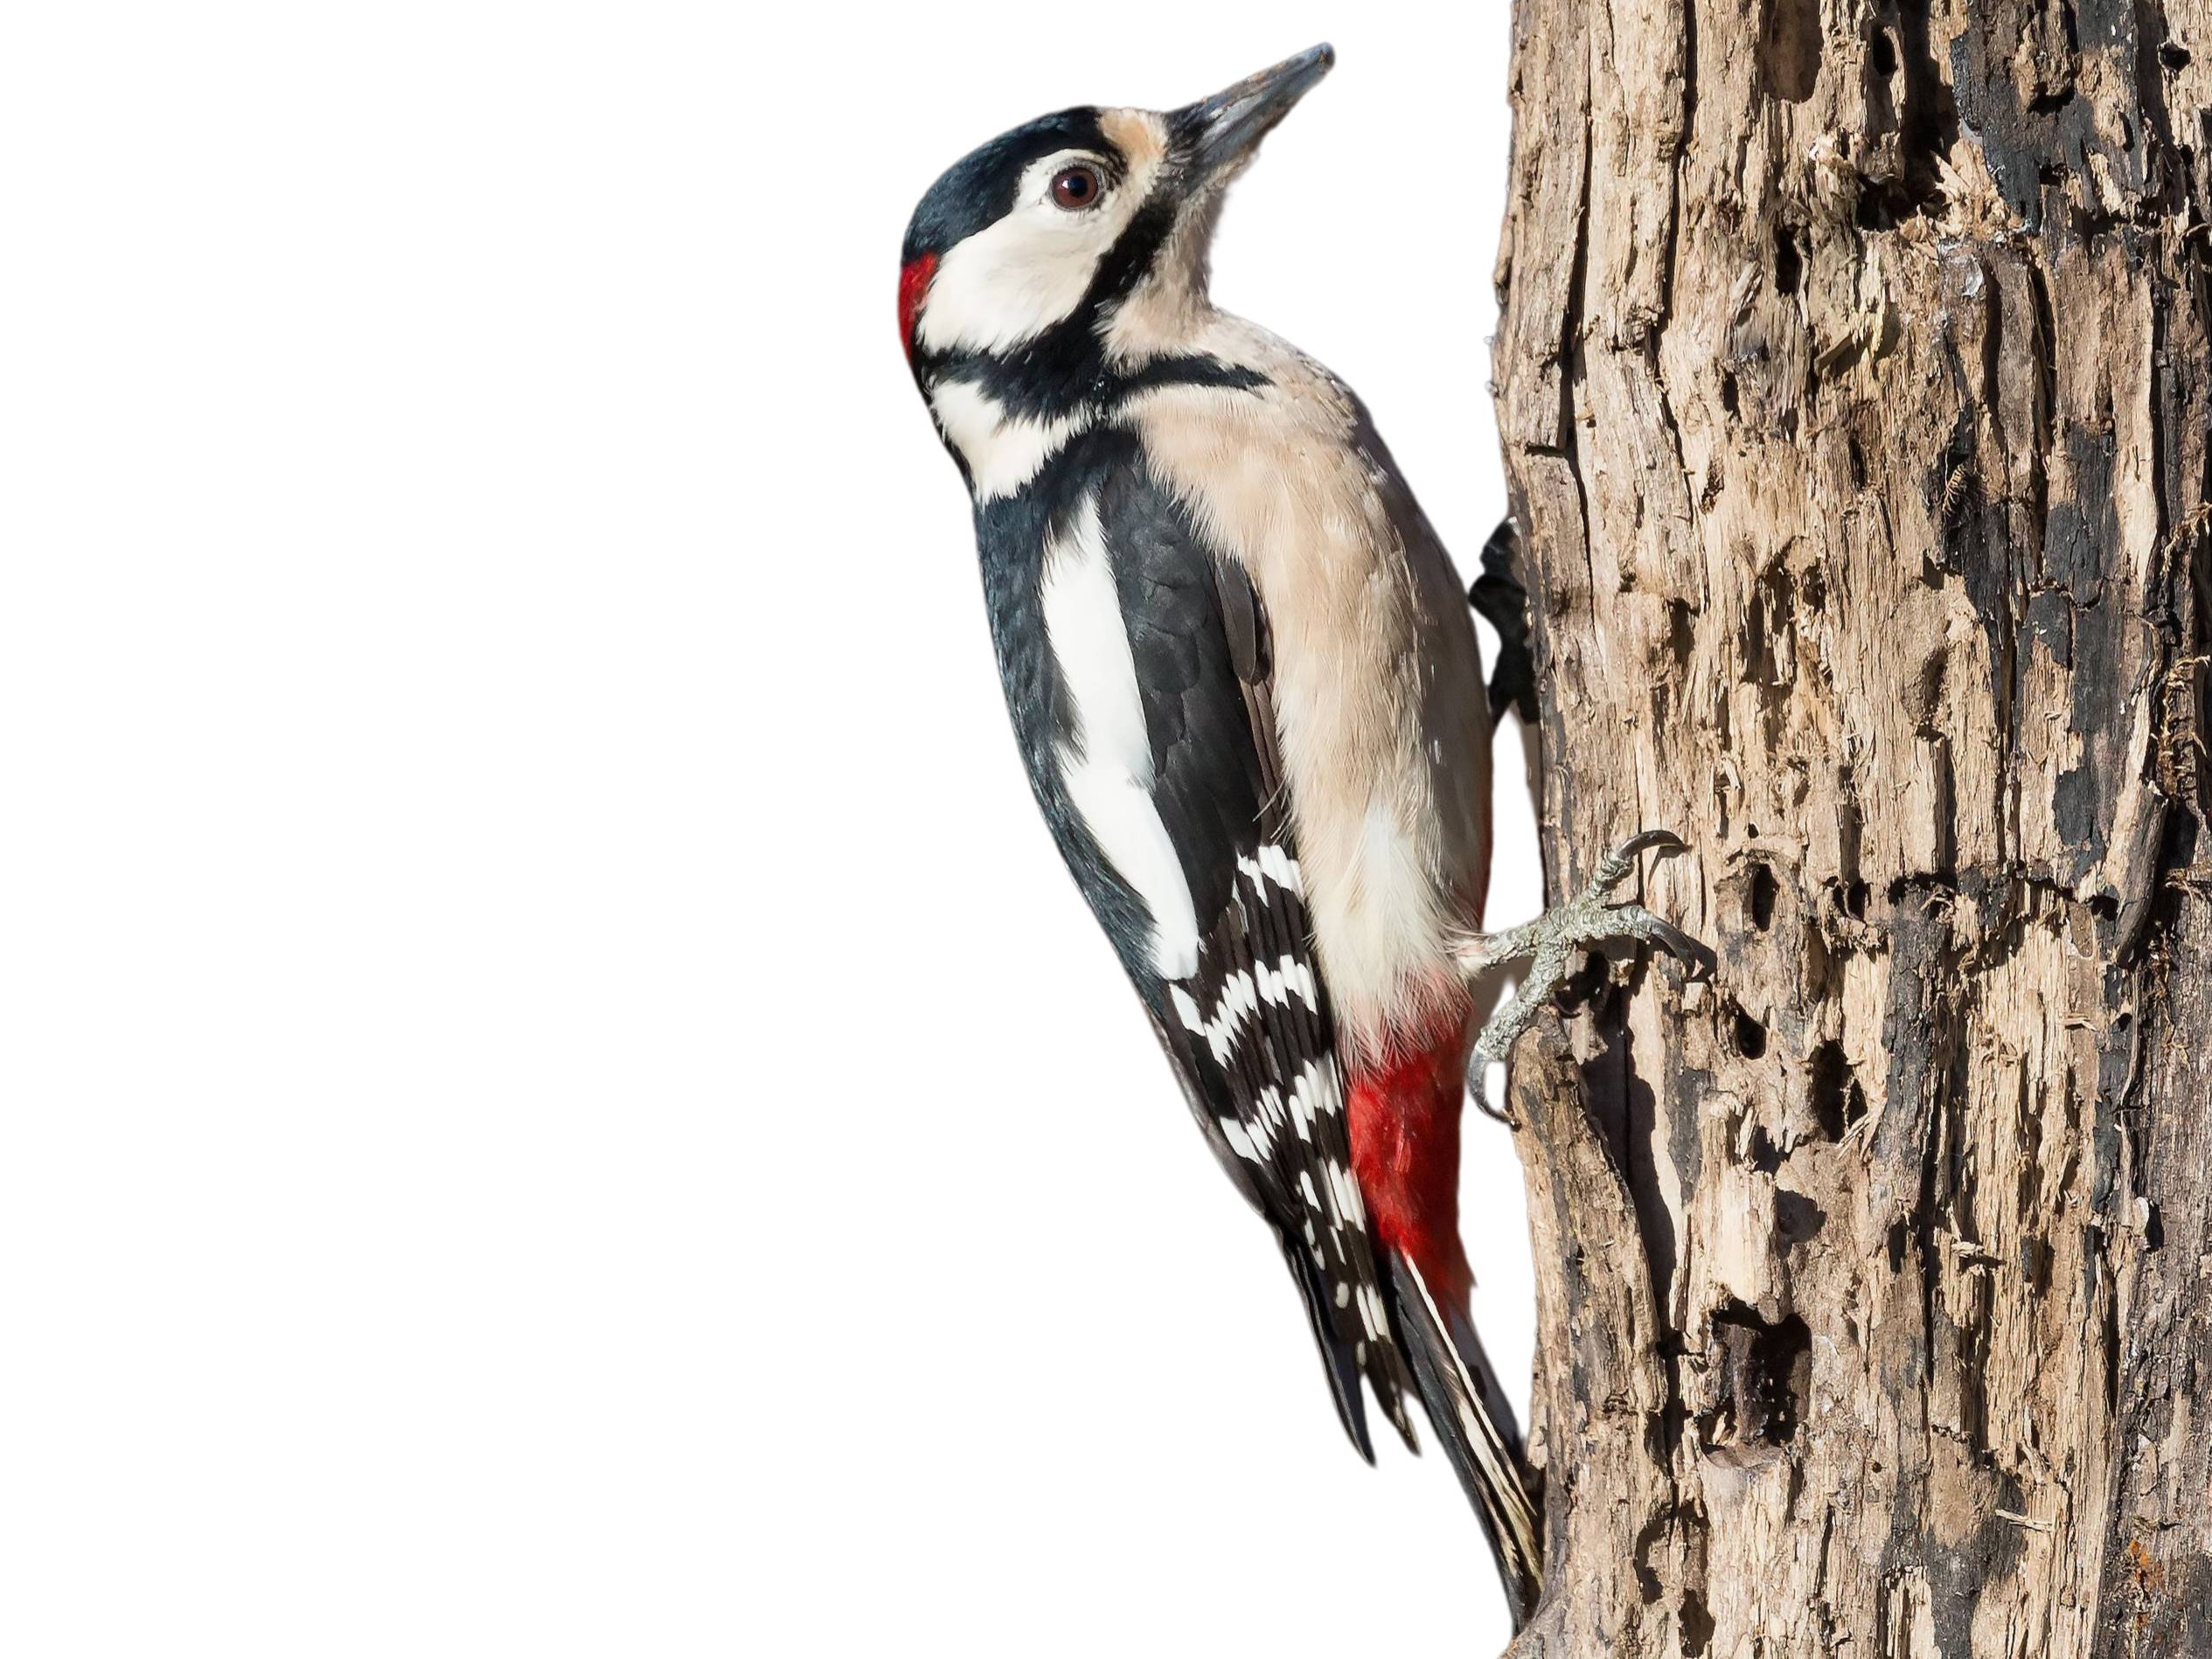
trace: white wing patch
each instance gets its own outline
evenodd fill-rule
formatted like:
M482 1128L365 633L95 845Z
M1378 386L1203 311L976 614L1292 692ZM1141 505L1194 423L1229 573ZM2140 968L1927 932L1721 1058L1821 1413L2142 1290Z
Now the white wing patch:
M1170 982L1186 978L1198 969L1199 934L1194 904L1178 852L1152 799L1154 762L1132 656L1094 497L1085 497L1065 536L1054 538L1046 548L1040 596L1047 636L1074 711L1075 739L1059 746L1057 762L1070 802L1113 868L1143 900L1153 919L1152 955L1156 970Z

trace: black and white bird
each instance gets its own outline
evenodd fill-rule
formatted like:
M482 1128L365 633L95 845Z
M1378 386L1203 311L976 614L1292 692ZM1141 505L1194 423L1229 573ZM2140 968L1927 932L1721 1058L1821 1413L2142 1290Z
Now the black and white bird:
M1535 955L1536 969L1482 1039L1499 1052L1585 943L1679 936L1639 908L1605 903L1629 865L1617 855L1584 897L1508 935L1480 934L1489 857L1490 725L1479 651L1461 582L1356 396L1316 362L1209 300L1208 250L1224 191L1267 132L1333 64L1323 45L1182 109L1071 108L1011 130L952 166L925 194L907 232L899 288L900 329L918 385L970 491L991 635L1027 775L1061 851L1137 989L1201 1128L1237 1186L1272 1226L1305 1304L1345 1430L1371 1459L1361 1378L1411 1446L1409 1394L1418 1398L1485 1524L1518 1623L1541 1589L1541 1531L1511 1413L1472 1330L1457 1212L1460 1117L1475 1030L1469 975L1513 955Z

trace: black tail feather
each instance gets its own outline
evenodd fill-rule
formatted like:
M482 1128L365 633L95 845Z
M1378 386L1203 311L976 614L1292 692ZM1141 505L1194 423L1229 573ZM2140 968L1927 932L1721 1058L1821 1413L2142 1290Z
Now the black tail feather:
M1522 1465L1518 1432L1513 1415L1469 1321L1441 1313L1416 1267L1394 1250L1388 1264L1398 1331L1427 1413L1489 1541L1516 1630L1524 1626L1539 1600L1542 1586L1541 1541L1538 1512Z

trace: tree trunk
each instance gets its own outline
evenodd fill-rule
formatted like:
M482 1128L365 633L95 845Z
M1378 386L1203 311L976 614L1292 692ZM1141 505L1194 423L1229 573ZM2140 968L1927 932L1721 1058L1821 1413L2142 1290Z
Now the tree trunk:
M2212 574L2212 0L1869 4L1861 0L1517 0L1512 81L1516 118L1495 369L1542 697L1533 773L1553 899L1577 890L1604 849L1645 825L1676 830L1692 852L1647 866L1646 900L1718 952L1709 982L1660 963L1586 976L1584 1007L1523 1038L1513 1078L1540 1285L1539 1357L1529 1454L1547 1482L1548 1593L1516 1655L2212 1656L2212 906L2203 658Z

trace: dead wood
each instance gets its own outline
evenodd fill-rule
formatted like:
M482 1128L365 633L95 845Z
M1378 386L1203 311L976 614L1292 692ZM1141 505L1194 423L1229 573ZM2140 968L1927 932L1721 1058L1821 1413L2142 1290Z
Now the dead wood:
M1530 1453L1547 1479L1551 1583L1520 1656L2212 1656L2212 844L2207 844L2206 620L2212 572L2212 0L1877 5L1834 0L1519 0L1513 25L1515 128L1495 371L1541 693L1534 773L1552 897L1577 892L1603 850L1645 824L1674 829L1694 851L1651 866L1646 901L1719 952L1709 985L1658 963L1612 973L1574 1017L1523 1038L1513 1085L1538 1261L1541 1336Z

